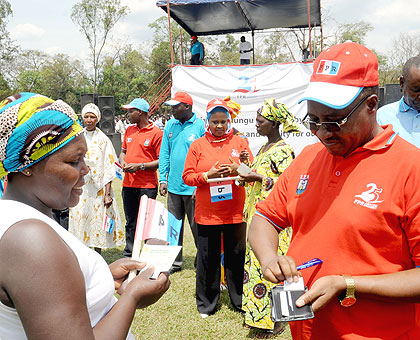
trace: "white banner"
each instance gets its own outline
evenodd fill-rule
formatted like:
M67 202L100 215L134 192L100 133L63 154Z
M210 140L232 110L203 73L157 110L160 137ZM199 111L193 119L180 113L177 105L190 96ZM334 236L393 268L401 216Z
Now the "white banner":
M255 123L256 113L259 107L263 105L265 99L273 97L280 102L285 104L295 116L299 122L306 114L306 101L301 104L297 103L307 86L313 67L313 63L294 63L263 65L239 66L193 66L177 65L172 68L172 94L178 91L186 91L191 95L194 101L193 110L200 118L205 119L205 110L208 102L215 98L224 98L229 95L235 101L241 105L241 114L234 119L233 126L247 136L254 155L266 141L266 137L261 137L256 131ZM292 146L297 154L307 145L318 141L311 133L300 124L301 132L296 134L283 135L284 139Z

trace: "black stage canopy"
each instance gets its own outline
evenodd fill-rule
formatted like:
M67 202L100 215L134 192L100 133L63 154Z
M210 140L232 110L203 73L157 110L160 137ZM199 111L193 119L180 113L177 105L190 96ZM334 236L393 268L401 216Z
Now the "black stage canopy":
M321 25L320 0L169 0L170 12L170 16L191 35L196 35L200 36L252 31L261 30L272 28L304 28L309 26L309 19L312 27ZM159 0L156 5L167 11L167 0ZM308 12L308 4L311 8Z

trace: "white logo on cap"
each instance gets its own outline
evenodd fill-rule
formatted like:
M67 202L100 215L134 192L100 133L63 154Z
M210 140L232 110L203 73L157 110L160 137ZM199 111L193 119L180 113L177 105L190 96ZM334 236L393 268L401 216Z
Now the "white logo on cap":
M317 70L316 72L317 74L332 75L337 75L339 69L341 64L340 62L328 60L321 60Z

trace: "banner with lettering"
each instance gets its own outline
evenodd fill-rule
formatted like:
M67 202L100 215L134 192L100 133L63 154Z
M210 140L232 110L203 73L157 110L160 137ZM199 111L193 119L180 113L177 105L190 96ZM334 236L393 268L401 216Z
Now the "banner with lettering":
M237 116L233 122L234 127L247 136L254 155L267 140L256 132L255 124L256 112L263 104L265 99L273 97L280 102L285 104L295 116L299 123L307 113L305 101L298 105L298 101L301 97L309 82L313 67L312 63L297 62L293 63L261 65L227 66L199 66L177 65L172 68L172 77L173 81L172 94L178 91L187 91L192 97L194 102L193 110L200 118L205 119L205 111L208 101L218 97L223 99L228 96L241 105L241 114ZM300 124L301 129L300 133L282 134L283 138L294 148L296 155L307 145L318 141L311 133Z
M135 242L139 240L145 240L154 238L168 242L168 244L177 246L179 240L182 221L175 218L174 215L165 208L164 204L156 200L149 198L145 195L143 195L140 200L140 204L135 235Z

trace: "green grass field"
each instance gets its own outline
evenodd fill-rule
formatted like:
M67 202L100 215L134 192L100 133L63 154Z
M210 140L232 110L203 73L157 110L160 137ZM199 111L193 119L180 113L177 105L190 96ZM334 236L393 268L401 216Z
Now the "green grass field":
M201 318L196 308L195 297L195 273L193 263L195 255L195 248L189 226L186 226L184 237L184 261L183 270L171 275L171 287L157 303L142 310L138 310L132 324L132 331L137 340L151 339L168 340L191 340L196 339L211 340L225 340L252 339L255 335L254 331L248 329L243 326L243 318L240 313L233 311L227 291L222 292L216 314L205 319ZM108 263L122 257L122 247L103 250L103 255ZM113 186L123 221L125 221L122 205L121 194L121 182L115 179ZM291 339L288 327L286 331L274 339ZM165 198L158 197L163 203Z

